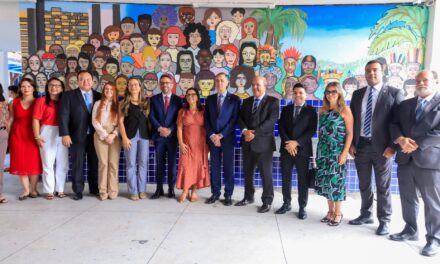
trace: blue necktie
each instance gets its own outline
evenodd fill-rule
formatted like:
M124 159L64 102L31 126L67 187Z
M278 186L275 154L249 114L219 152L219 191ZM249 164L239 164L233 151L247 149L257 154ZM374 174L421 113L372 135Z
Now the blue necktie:
M255 98L254 101L252 110L252 114L255 114L258 108L259 103L260 99L259 98Z
M419 99L416 109L416 121L418 122L420 119L425 108L427 104L426 105L427 101L425 99L421 99L420 101Z
M370 91L368 96L366 112L364 122L364 126L363 130L364 136L370 136L371 132L371 127L372 113L373 107L372 103L373 99L373 95L377 92L376 91L373 87L370 87Z
M218 113L220 113L222 104L222 100L223 96L221 93L218 97L217 105L217 109Z
M87 93L84 93L85 102L89 113L91 112L92 108L92 101L90 97L90 93L86 92Z

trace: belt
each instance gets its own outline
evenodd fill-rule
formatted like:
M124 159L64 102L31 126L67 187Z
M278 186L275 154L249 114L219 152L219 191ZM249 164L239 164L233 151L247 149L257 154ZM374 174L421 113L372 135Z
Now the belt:
M370 143L372 142L372 138L370 137L362 137L361 135L360 140L365 142Z

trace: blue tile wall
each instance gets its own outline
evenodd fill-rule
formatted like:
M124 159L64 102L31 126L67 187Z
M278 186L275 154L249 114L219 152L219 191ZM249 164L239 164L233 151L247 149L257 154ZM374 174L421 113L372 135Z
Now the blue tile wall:
M241 133L237 126L236 133L237 140L235 147L235 184L238 186L244 186L244 173L242 163L242 157L240 145L240 139ZM347 162L346 187L348 192L359 192L359 188L357 175L354 160L350 159ZM279 156L275 152L273 159L273 179L274 187L278 188L282 188L282 179ZM149 184L155 183L155 172L156 168L155 159L155 149L153 144L151 144L149 154L149 162L147 179ZM397 166L395 162L393 161L392 169L391 192L395 194L399 193L398 183L396 174ZM121 151L119 170L119 178L120 182L126 182L125 163L124 151ZM322 101L318 100L307 101L307 105L311 105L318 111L322 105ZM257 168L255 178L255 185L261 187L262 183ZM296 169L293 170L292 185L296 189L297 183ZM281 100L280 105L280 109L290 103L285 100ZM274 133L278 138L278 126L276 125ZM84 174L87 175L87 170L85 165ZM373 181L373 189L375 187L374 180ZM178 164L178 154L176 163ZM204 103L204 99L200 100ZM69 179L70 177L70 170L69 172Z

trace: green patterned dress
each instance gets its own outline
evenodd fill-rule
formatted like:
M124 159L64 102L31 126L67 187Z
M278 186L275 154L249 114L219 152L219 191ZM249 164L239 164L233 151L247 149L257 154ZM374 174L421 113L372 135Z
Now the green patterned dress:
M319 121L319 126L317 152L316 162L318 171L315 180L316 192L331 201L344 201L346 197L345 179L346 173L346 164L338 165L338 159L344 148L346 135L346 129L344 120L338 112L330 110L326 113L321 114Z

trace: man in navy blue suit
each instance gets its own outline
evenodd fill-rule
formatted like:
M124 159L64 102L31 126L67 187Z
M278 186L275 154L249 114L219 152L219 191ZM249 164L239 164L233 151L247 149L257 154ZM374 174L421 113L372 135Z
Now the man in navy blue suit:
M176 123L178 112L182 105L181 99L172 92L175 82L173 77L167 74L163 74L160 79L159 83L162 93L156 95L151 98L150 121L153 127L153 138L155 146L156 156L156 177L157 189L150 199L157 199L164 194L163 187L165 164L165 160L168 159L168 197L171 198L175 197L174 189L176 174L176 156L177 148Z
M211 173L211 188L212 196L205 202L212 205L221 196L221 166L223 160L223 167L225 187L224 198L225 196L224 204L228 206L232 205L232 195L234 187L234 147L236 139L235 134L235 126L239 111L240 103L239 97L228 92L227 90L229 83L227 76L223 73L219 73L215 78L217 93L209 96L206 101L205 114L205 125L207 132L207 139L210 151Z

